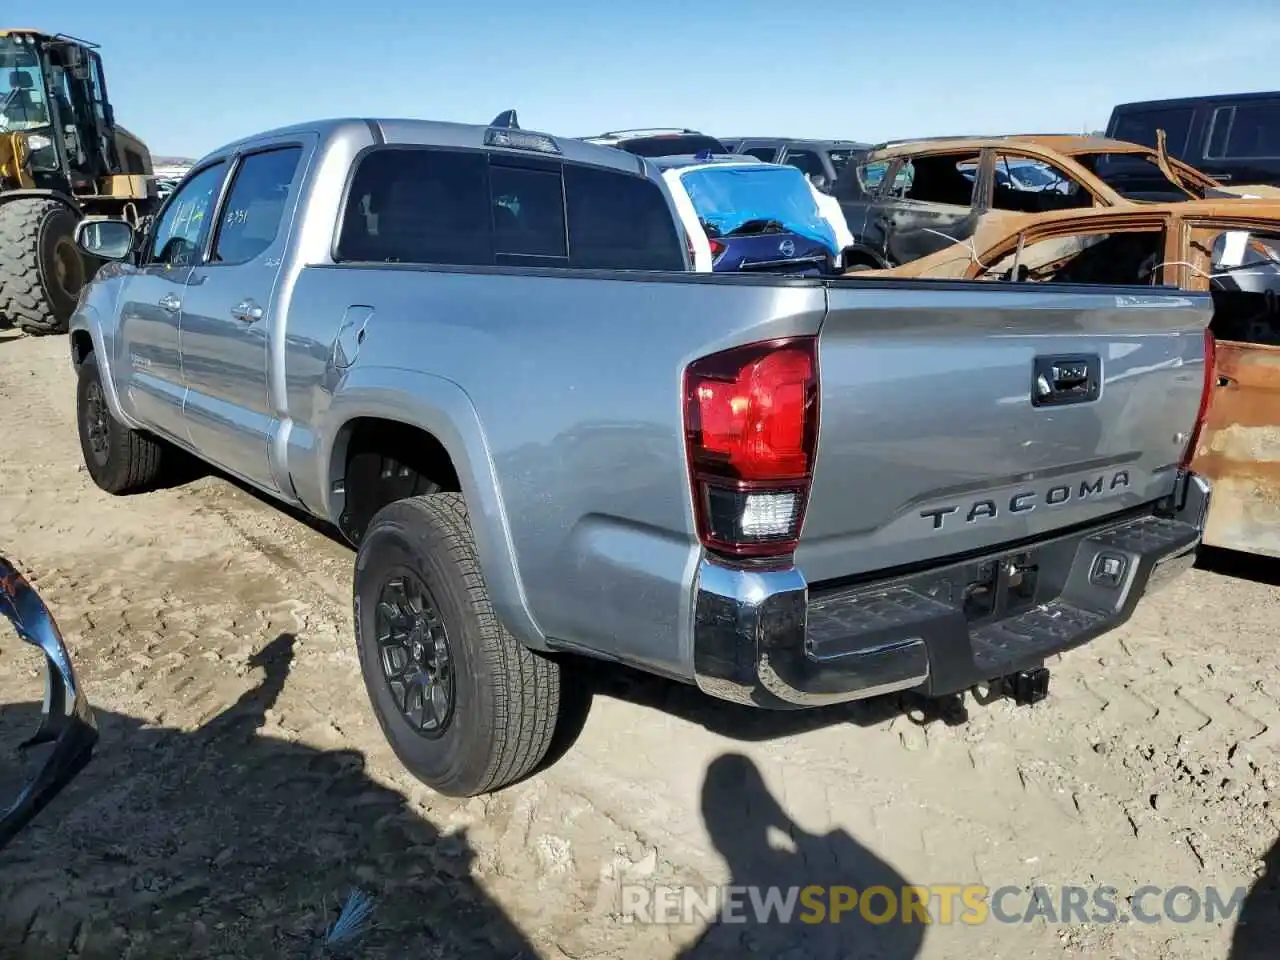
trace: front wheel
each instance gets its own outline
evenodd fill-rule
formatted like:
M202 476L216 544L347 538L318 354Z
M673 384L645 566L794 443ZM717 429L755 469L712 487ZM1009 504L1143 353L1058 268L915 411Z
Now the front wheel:
M414 776L443 795L461 797L495 791L527 775L546 757L560 712L561 668L556 661L528 649L501 625L488 599L463 498L458 493L434 493L393 502L376 513L362 538L356 559L353 592L357 646L364 681L377 719L396 756Z
M78 429L83 458L90 477L98 487L111 494L124 494L144 490L153 485L160 477L165 450L160 441L130 428L114 418L107 401L95 352L90 352L81 362L78 372L76 403Z

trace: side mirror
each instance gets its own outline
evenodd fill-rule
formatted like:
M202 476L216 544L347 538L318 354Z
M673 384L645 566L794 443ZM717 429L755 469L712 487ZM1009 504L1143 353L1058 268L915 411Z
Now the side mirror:
M87 254L109 261L120 261L126 259L133 250L136 237L133 227L126 221L108 218L90 217L80 221L75 230L75 242Z

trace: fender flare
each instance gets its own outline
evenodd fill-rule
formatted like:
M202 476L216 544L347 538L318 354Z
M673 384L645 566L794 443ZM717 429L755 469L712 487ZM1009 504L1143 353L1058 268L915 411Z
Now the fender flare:
M132 429L140 429L140 425L123 409L113 372L113 356L97 309L82 302L72 317L69 325L67 339L70 354L77 333L87 333L91 339L99 370L103 389L109 410L116 419Z
M417 428L434 436L449 454L461 487L476 543L477 557L496 613L509 631L532 649L548 650L546 639L531 612L520 574L510 527L487 437L471 398L457 382L435 375L388 367L359 367L349 370L333 396L320 431L318 470L326 518L332 523L342 512L345 495L335 491L335 471L345 462L348 423L360 418L379 418Z

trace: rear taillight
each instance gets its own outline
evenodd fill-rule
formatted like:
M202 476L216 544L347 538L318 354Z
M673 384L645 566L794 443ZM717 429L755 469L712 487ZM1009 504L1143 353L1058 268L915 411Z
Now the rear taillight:
M818 370L816 337L797 337L742 346L696 360L686 369L684 389L685 429L699 539L708 550L737 557L776 557L791 553L797 545L809 494L818 430Z
M1196 454L1199 441L1208 413L1213 393L1217 383L1216 364L1216 342L1212 332L1207 327L1204 333L1204 368L1201 398L1196 418L1182 461L1182 467L1189 467Z
M727 244L720 240L712 238L709 243L712 261L716 261L727 250Z

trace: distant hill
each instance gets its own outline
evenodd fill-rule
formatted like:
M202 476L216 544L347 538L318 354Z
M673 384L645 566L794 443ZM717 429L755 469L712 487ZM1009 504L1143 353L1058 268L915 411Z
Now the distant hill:
M154 166L177 167L189 167L193 165L195 161L193 158L153 155L152 160Z

